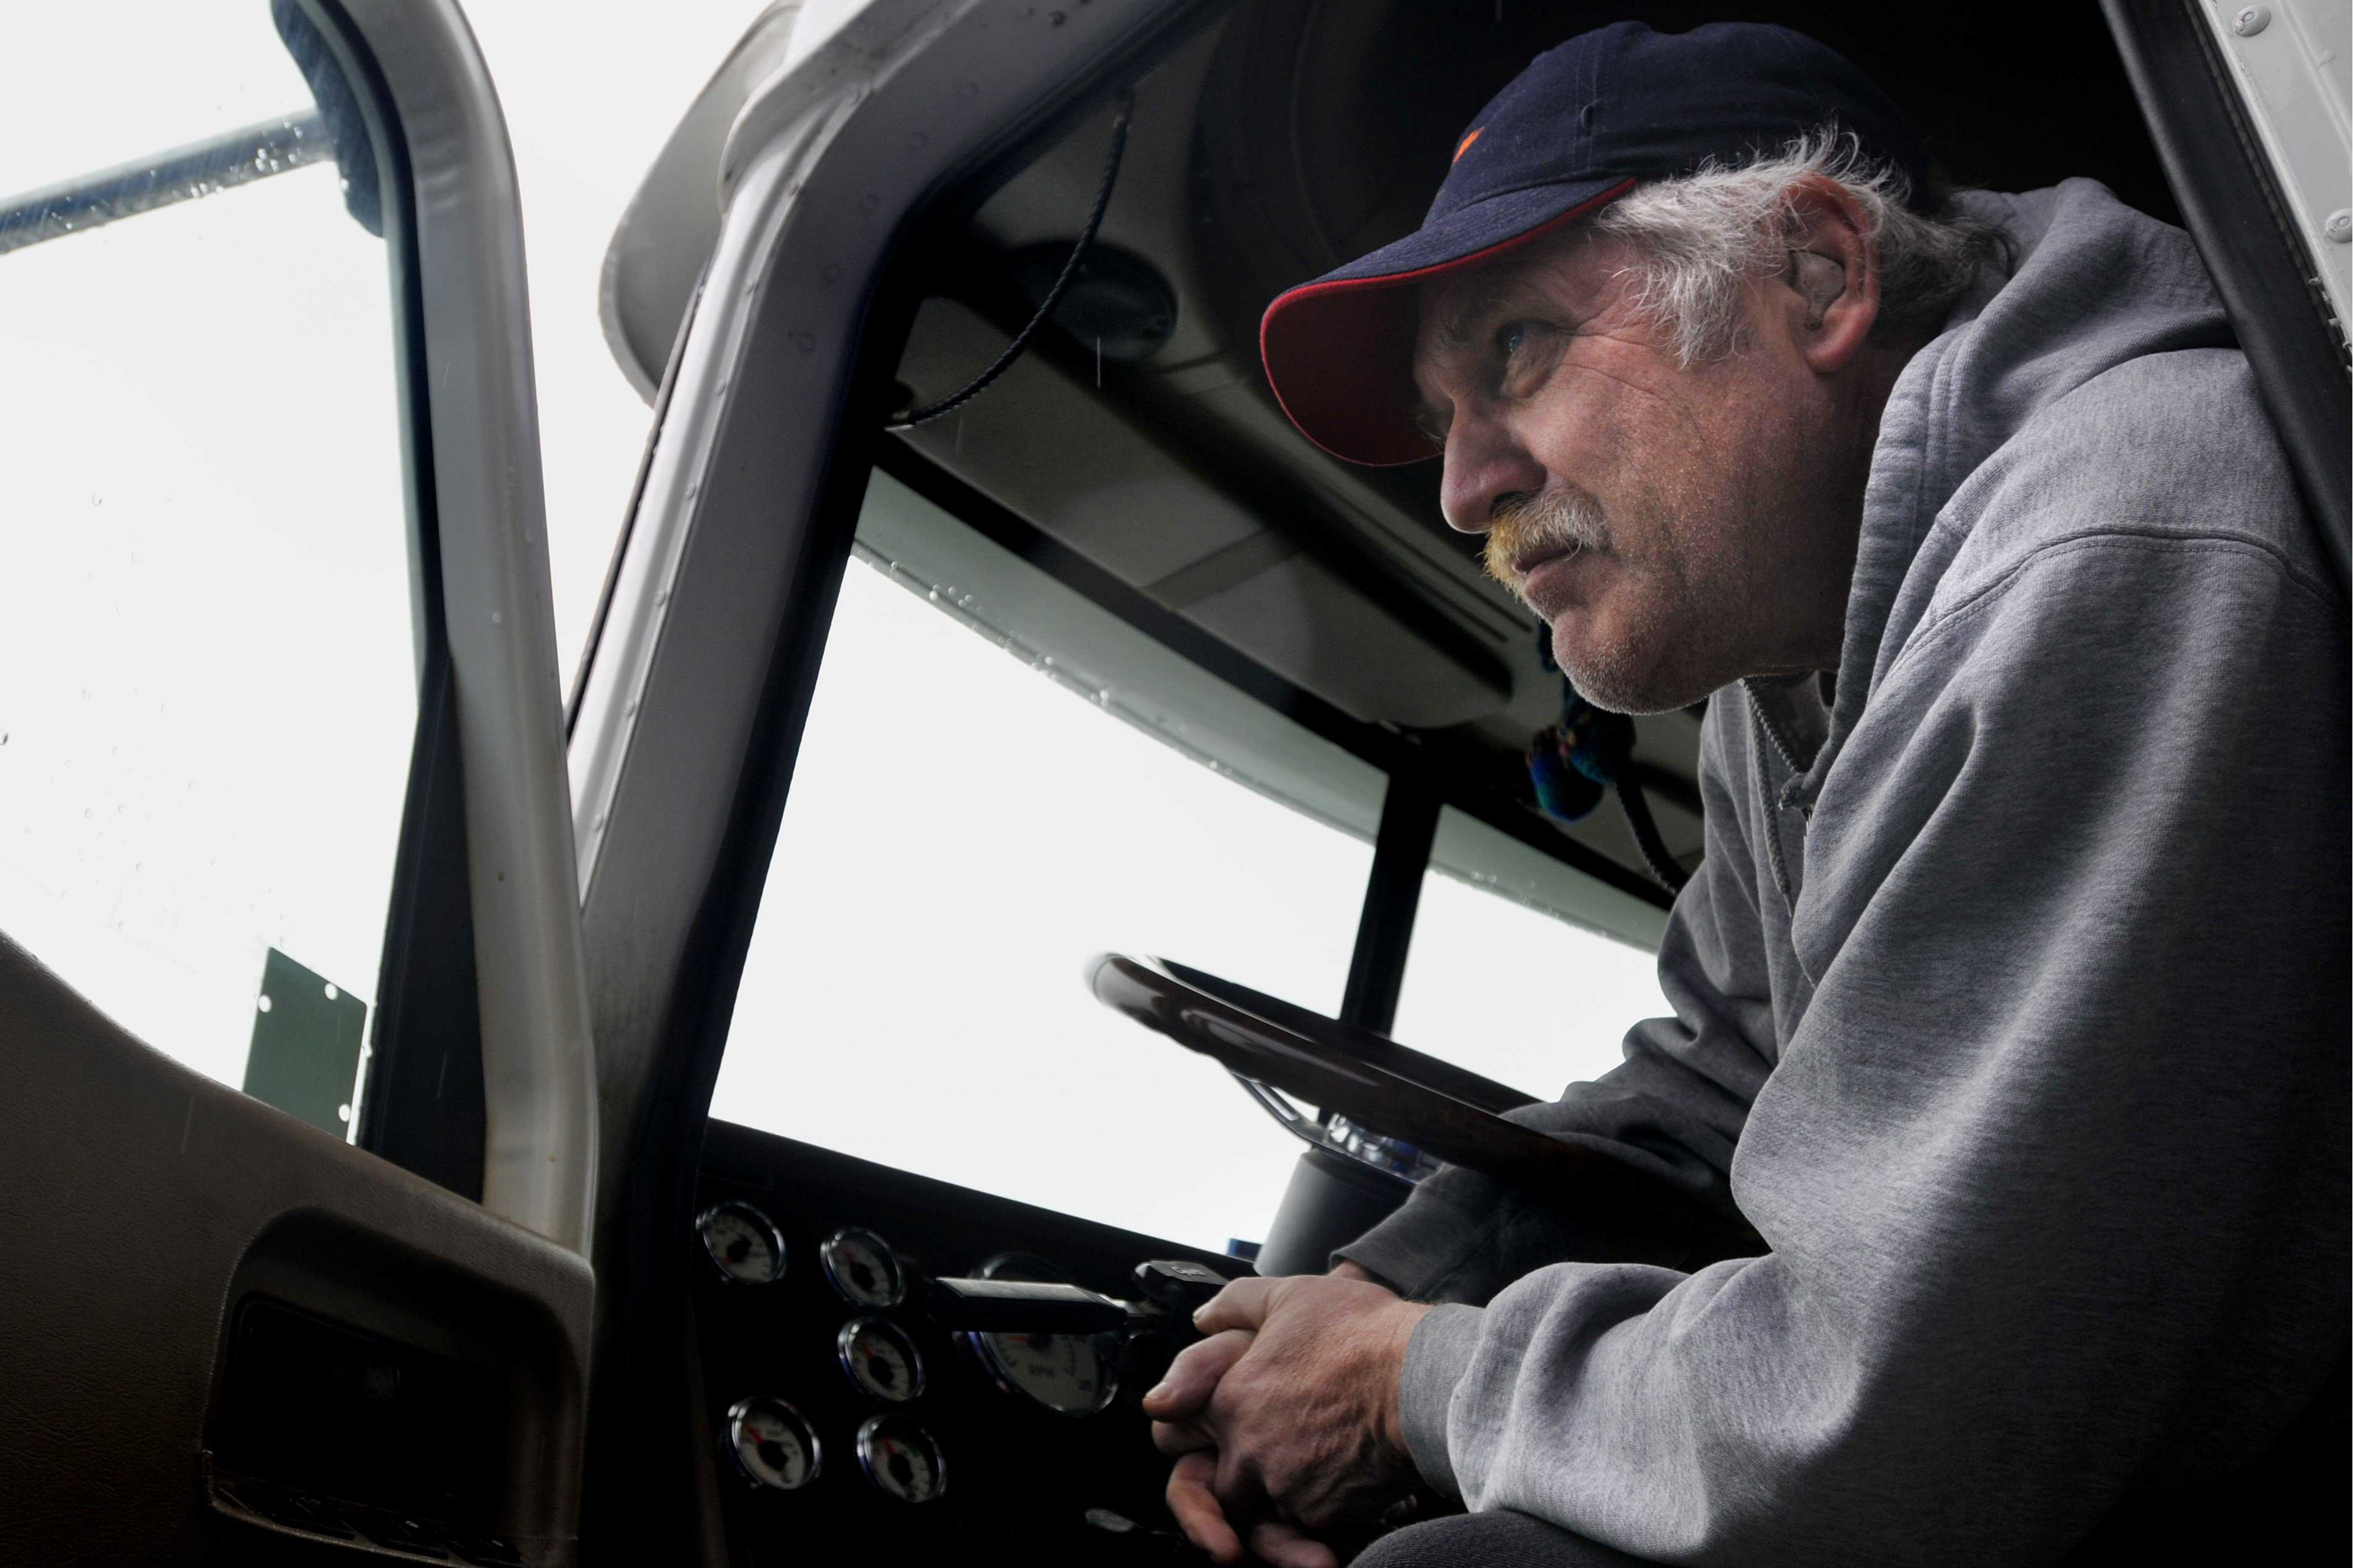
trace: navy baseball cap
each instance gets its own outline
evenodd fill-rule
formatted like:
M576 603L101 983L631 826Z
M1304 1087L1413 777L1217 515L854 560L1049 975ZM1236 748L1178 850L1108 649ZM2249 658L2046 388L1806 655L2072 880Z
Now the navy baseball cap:
M1894 163L1908 176L1915 203L1931 188L1925 150L1894 105L1867 77L1834 50L1789 29L1764 24L1720 23L1665 35L1625 21L1580 35L1539 56L1484 108L1456 143L1451 166L1420 227L1409 236L1274 299L1261 321L1261 359L1279 402L1296 427L1326 451L1356 463L1389 466L1437 457L1440 448L1416 426L1411 362L1418 328L1417 286L1486 260L1596 212L1644 181L1692 173L1704 162L1770 153L1823 125L1853 133L1866 155Z

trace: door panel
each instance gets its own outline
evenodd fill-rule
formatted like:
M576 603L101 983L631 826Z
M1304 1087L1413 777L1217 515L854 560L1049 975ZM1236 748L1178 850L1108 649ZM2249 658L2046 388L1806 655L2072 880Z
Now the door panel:
M0 939L0 1058L8 1063L8 1093L0 1096L0 1167L10 1194L0 1217L0 1363L8 1367L0 1435L0 1559L16 1562L243 1562L269 1540L296 1561L342 1562L356 1551L258 1522L220 1484L219 1443L249 1465L278 1451L240 1436L224 1413L259 1404L278 1438L319 1448L367 1447L370 1421L435 1430L454 1446L470 1435L440 1413L492 1413L504 1428L491 1472L451 1488L455 1527L516 1540L529 1563L569 1563L585 1385L592 1275L583 1258L320 1131L184 1068L130 1037L13 943ZM337 1401L338 1360L315 1356L312 1417L297 1417L231 1350L231 1330L273 1301L383 1343L458 1363L468 1377L409 1409L392 1390L371 1396L364 1365L352 1398ZM406 1502L417 1490L397 1476L389 1492L343 1485L364 1501ZM283 1479L326 1490L329 1466Z

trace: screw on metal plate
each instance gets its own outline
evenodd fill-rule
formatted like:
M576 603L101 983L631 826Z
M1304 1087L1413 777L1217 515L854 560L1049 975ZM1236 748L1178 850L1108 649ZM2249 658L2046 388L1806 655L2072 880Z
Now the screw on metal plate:
M2237 35L2243 37L2255 36L2264 30L2271 21L2271 12L2267 6L2258 5L2242 7L2232 18L2232 28Z
M2340 244L2353 243L2353 210L2338 209L2327 216L2323 226L2325 236L2333 242Z

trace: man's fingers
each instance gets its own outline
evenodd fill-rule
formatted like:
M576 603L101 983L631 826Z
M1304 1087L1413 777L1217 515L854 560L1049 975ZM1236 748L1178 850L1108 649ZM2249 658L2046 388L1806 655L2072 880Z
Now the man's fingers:
M1247 1460L1231 1448L1222 1448L1211 1453L1214 1469L1211 1487L1223 1512L1229 1518L1248 1520L1268 1515L1268 1493L1258 1464Z
M1264 1320L1269 1297L1284 1282L1282 1277L1271 1278L1251 1276L1230 1281L1214 1297L1194 1313L1195 1327L1205 1335L1238 1328L1255 1330Z
M1187 1539L1220 1565L1238 1563L1242 1555L1242 1542L1227 1521L1211 1488L1216 1470L1215 1454L1198 1451L1180 1457L1174 1468L1165 1493L1168 1508Z
M1166 1423L1154 1422L1151 1428L1152 1440L1160 1453L1173 1458L1216 1447L1216 1441L1203 1427L1194 1423Z
M1191 1420L1205 1410L1219 1382L1249 1348L1254 1338L1250 1332L1230 1329L1188 1346L1173 1360L1163 1381L1145 1395L1142 1403L1145 1414L1156 1421L1175 1423Z
M1339 1568L1335 1551L1292 1525L1279 1521L1265 1521L1252 1527L1248 1542L1251 1554L1276 1568Z

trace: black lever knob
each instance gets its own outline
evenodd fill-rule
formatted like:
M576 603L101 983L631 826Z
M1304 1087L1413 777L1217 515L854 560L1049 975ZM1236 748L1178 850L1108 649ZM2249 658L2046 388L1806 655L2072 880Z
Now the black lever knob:
M1223 1289L1229 1280L1209 1267L1191 1260L1154 1260L1137 1265L1133 1277L1145 1298L1174 1316L1188 1318L1192 1312Z

